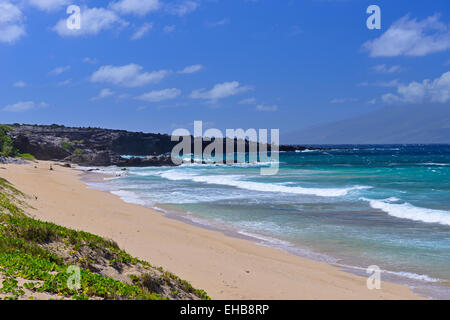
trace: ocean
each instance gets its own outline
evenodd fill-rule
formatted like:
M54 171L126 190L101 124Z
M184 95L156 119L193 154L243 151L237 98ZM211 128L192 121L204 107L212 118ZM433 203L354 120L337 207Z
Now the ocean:
M110 192L119 196L125 201L158 209L172 217L241 237L302 256L326 262L346 271L366 276L366 268L374 264L382 270L381 279L409 285L416 292L430 298L450 298L450 145L348 145L344 146L326 146L327 150L296 152L282 152L279 156L279 174L272 176L260 176L260 168L269 164L237 164L233 165L187 164L177 167L130 168L124 171L116 167L103 168L96 171L108 174L99 180L89 182L92 187Z

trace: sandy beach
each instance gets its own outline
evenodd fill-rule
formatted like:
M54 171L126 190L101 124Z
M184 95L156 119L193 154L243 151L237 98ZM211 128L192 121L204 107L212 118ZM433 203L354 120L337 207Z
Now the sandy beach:
M53 165L54 171L49 170L50 162L40 161L36 163L21 165L1 165L0 176L8 180L19 189L30 196L29 204L35 209L29 209L28 213L35 218L51 222L74 229L86 231L115 240L122 249L139 258L166 269L189 281L196 287L206 290L212 299L421 299L406 286L383 282L380 290L369 290L366 286L366 278L347 273L327 264L295 256L277 249L262 246L247 240L231 237L219 232L202 228L169 218L154 210L137 205L125 203L117 196L101 191L90 189L80 178L82 172L72 169Z

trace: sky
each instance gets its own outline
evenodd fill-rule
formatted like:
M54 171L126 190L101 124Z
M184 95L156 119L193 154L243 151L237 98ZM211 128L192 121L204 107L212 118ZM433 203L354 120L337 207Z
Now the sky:
M205 127L226 128L255 128L280 129L281 133L364 114L389 106L422 104L426 113L427 103L450 103L450 4L448 0L418 1L312 0L170 0L0 0L0 123L63 124L69 126L89 126L149 132L169 133L178 128L191 129L194 120L203 121ZM381 29L368 29L366 20L372 15L365 12L371 4L380 7ZM80 29L67 28L68 8L71 4L80 7Z

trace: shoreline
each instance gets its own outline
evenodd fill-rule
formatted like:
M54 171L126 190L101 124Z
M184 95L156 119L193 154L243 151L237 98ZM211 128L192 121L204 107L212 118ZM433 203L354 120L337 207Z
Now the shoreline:
M347 273L362 277L367 278L366 268L356 262L353 264L345 264L338 262L340 258L310 248L300 247L284 240L245 232L227 226L187 212L177 208L163 208L164 204L156 204L152 207L147 204L140 204L138 198L134 201L128 200L123 196L103 187L113 180L117 178L111 173L100 171L85 171L82 169L73 168L81 171L80 177L90 188L112 194L118 197L126 203L142 206L156 211L169 219L178 221L196 227L220 233L227 237L246 240L258 245L278 250L302 258L326 264ZM414 288L413 293L425 299L448 299L448 285L438 279L432 278L425 274L418 274L400 271L394 271L381 269L381 277L387 282L405 286L409 288ZM420 280L424 277L431 280Z
M48 171L51 162L40 161L34 164L20 165L5 165L6 170L0 170L0 174L24 192L34 198L28 202L36 209L30 212L36 218L79 230L86 231L116 240L119 246L133 255L155 265L159 265L189 281L196 287L203 289L214 299L421 299L406 286L382 281L382 290L368 290L366 286L366 278L343 271L337 267L291 254L281 250L261 245L250 240L232 237L218 230L211 230L168 217L164 214L152 209L135 204L126 203L120 197L107 192L90 188L82 179L82 172L72 169L54 166L54 171Z

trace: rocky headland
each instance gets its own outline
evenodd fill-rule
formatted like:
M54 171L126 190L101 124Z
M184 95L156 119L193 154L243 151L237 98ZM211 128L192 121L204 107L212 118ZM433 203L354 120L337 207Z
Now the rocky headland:
M87 127L69 127L58 125L40 125L14 124L7 126L11 129L7 133L13 142L13 146L22 154L29 154L40 160L60 161L85 166L106 166L115 165L125 167L170 166L174 166L169 153L178 142L171 141L171 137L166 134L159 134ZM290 152L300 150L313 149L302 146L281 145L278 150ZM249 143L245 141L247 151ZM208 144L204 142L203 148Z

